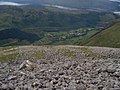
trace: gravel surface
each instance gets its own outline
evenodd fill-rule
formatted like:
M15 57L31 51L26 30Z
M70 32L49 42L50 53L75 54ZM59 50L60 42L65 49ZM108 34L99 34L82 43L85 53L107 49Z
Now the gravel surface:
M0 60L3 59L7 59L2 57L2 56L11 54L18 53L15 57L5 62L0 62L0 90L120 90L120 49L112 48L93 47L79 46L21 46L19 47L14 47L6 48L6 49L2 47L0 49Z

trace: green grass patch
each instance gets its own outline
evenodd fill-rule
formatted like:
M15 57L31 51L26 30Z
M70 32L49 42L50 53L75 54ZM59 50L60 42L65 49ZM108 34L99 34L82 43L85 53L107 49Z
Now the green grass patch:
M7 47L0 47L0 51L2 51L9 50L13 48L13 49L17 47L13 46L9 46Z
M85 54L86 57L97 57L102 56L100 53L94 52L90 49L87 47L83 47L79 49L82 50Z
M7 62L13 60L17 59L15 58L20 54L18 53L11 53L13 54L9 54L0 56L0 62Z
M45 51L37 51L33 53L32 56L33 57L36 59L40 59L44 58L46 54Z
M73 51L68 50L64 50L63 52L64 56L71 57L75 57L75 52Z
M16 51L18 50L16 49L12 48L14 49L6 50L5 53L17 52Z

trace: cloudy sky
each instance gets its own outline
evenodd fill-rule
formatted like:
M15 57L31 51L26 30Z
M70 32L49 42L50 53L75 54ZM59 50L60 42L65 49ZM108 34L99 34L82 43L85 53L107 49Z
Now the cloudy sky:
M112 1L120 2L120 0L109 0Z

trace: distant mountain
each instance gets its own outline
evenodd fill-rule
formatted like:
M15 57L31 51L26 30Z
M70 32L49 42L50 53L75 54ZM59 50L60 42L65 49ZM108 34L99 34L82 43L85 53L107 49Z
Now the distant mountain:
M103 25L108 22L109 22L117 17L112 13L102 12L91 11L85 10L71 10L73 11L67 10L63 10L55 8L50 7L42 8L42 7L38 9L34 8L17 7L11 6L0 6L0 28L18 28L22 29L27 28L34 28L34 29L38 28L42 28L42 31L60 31L58 30L64 31L65 29L63 28L69 28L68 30L75 28L81 28L94 27L98 27L99 25ZM52 28L53 29L48 29L48 28ZM59 29L56 29L57 28Z
M32 5L41 5L45 4L56 5L68 7L77 8L82 9L80 8L85 9L92 9L101 10L110 11L114 11L119 9L119 4L117 3L112 2L109 0L3 0L5 1L21 3L26 3L24 4L28 3Z
M86 45L96 46L100 46L113 47L119 47L120 49L120 21L119 21L112 26L104 30L99 33L95 34L94 36L90 38L88 43Z
M40 41L40 44L43 44L47 42L47 44L52 44L61 41L60 43L63 44L63 40L66 42L65 40L69 40L73 38L75 38L79 36L85 35L90 32L88 31L90 30L94 30L92 31L92 35L96 32L97 32L96 28L103 27L115 20L117 17L118 16L110 12L103 12L84 10L71 10L61 9L53 7L44 7L36 8L26 7L8 6L0 6L0 30L4 30L13 28L17 28L20 30L22 30L16 33L18 35L22 35L20 38L25 36L24 32L27 32L26 35L28 35L27 39L29 36L28 33L31 33L36 35L41 38L38 40L37 41ZM0 45L6 45L6 39L6 38L4 38L5 32L4 35L0 35L2 40L0 40ZM30 37L31 38L30 40L24 39L26 40L30 42L31 42L31 39L35 39L34 38L32 34ZM10 42L8 39L12 37L11 36L7 38L7 42L7 43ZM7 32L6 31L6 35L9 36ZM32 40L32 42L33 42L37 40ZM16 35L14 32L13 35L14 37L14 34ZM79 29L79 33L77 33L78 31ZM90 29L88 28L92 28L93 29ZM76 30L76 32L73 31ZM20 32L22 31L25 31L23 32ZM74 33L76 34L71 34ZM17 38L19 39L18 36ZM89 35L91 35L90 33ZM39 45L39 42L38 43ZM23 44L24 46L24 43Z

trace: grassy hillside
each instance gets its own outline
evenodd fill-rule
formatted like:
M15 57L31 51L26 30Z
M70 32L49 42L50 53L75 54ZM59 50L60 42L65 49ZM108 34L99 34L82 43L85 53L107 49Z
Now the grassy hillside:
M87 44L85 45L99 46L114 47L116 47L120 48L120 21L119 21L112 26L107 29L104 30L90 38Z

